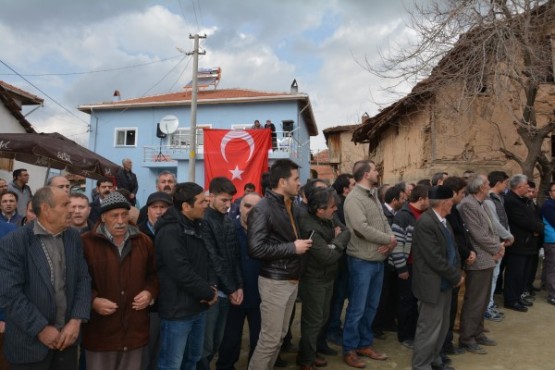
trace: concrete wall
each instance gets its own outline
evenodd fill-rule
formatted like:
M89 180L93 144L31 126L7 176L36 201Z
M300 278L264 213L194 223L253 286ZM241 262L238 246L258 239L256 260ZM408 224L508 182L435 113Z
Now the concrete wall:
M128 109L120 111L110 110L96 110L91 115L91 132L89 142L89 149L101 154L114 162L119 164L123 158L129 157L133 162L133 170L137 175L140 187L137 199L143 204L150 193L155 190L155 177L161 170L169 170L178 174L178 181L187 181L188 161L179 161L178 165L174 162L166 162L154 167L144 165L144 146L160 146L160 140L156 135L156 125L165 116L170 114L178 117L180 128L190 127L190 109L188 105L179 107L171 107ZM278 140L282 135L281 120L294 120L294 129L299 128L296 134L301 147L297 157L293 158L301 167L300 172L302 181L306 181L310 173L310 165L309 136L305 122L300 114L297 101L282 101L278 102L265 102L234 104L215 104L205 105L200 103L197 107L197 125L211 124L213 128L230 129L232 125L243 124L252 125L257 118L263 125L268 118L273 122L278 132ZM126 128L136 128L136 145L132 147L115 147L115 129ZM204 164L202 158L197 157L195 174L196 182L202 185L204 181ZM95 182L88 180L88 192L94 186ZM162 145L168 145L168 139L162 139Z

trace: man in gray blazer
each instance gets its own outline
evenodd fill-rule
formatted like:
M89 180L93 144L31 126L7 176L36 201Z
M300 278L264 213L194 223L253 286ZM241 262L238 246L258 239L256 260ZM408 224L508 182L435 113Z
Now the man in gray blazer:
M488 307L493 272L496 262L503 257L505 249L505 243L500 241L499 236L495 230L493 222L493 216L488 207L483 204L489 192L489 183L486 175L475 175L469 179L467 187L468 194L461 202L458 209L464 222L468 229L471 242L476 252L476 261L471 265L465 265L466 277L465 294L461 313L459 339L459 345L469 352L477 354L484 354L488 352L480 346L495 346L496 342L485 335L484 328L484 313Z
M414 228L412 249L413 255L413 292L418 301L419 316L416 330L412 363L412 370L447 369L452 369L441 360L440 352L449 327L450 309L452 288L461 286L465 282L459 267L459 258L452 230L445 218L450 212L453 205L453 192L450 188L443 186L431 187L428 193L430 203L430 207L417 221Z
M81 321L89 319L91 300L91 281L83 255L81 240L78 231L70 228L70 198L63 190L53 187L46 187L38 190L32 200L33 209L38 219L22 227L0 240L0 306L5 309L6 319L5 345L4 350L12 369L33 369L72 370L77 369L77 348L76 343L79 336Z

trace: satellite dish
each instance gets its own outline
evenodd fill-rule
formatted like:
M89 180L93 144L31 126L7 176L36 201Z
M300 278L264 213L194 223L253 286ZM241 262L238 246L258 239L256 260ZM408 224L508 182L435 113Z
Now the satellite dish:
M159 124L160 130L161 131L165 134L169 135L174 133L177 129L179 124L178 118L176 116L172 115L168 115L164 117L163 117Z

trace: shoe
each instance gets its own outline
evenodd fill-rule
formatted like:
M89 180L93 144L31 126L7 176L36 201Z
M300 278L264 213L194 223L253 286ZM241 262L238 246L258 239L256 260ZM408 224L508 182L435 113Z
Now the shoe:
M479 354L487 354L487 352L484 348L480 347L477 343L469 344L462 344L461 342L460 346L470 353Z
M274 367L283 368L288 367L289 365L289 363L281 358L279 355L274 364Z
M328 365L328 362L324 358L317 355L316 355L315 359L313 363L314 366L319 367L324 367Z
M288 353L296 353L298 352L298 348L293 344L290 342L286 342L288 343L283 343L281 347L281 352Z
M338 355L338 352L327 345L327 343L323 343L317 347L317 352L321 354L330 356L334 356Z
M528 308L517 301L517 302L509 304L505 304L504 306L505 308L520 312L527 312L528 310Z
M344 361L348 366L356 368L365 368L365 362L361 359L360 359L355 351L350 351L346 353L345 353L343 357Z
M521 298L519 301L520 304L527 307L531 307L533 306L533 302L532 302L527 299L525 299Z
M452 359L448 357L445 353L440 353L440 357L444 365L448 365L452 364Z
M555 297L548 297L547 302L552 305L555 305Z
M431 366L433 370L454 370L456 369L446 364L437 365L433 365L433 363Z
M386 338L386 337L385 333L381 330L378 329L373 332L374 338L382 340L385 340Z
M476 338L476 342L480 345L487 346L497 346L497 342L496 341L485 336L484 336Z
M488 310L498 314L499 316L504 317L505 315L503 311L500 311L498 305L494 303Z
M523 300L526 300L532 302L535 300L535 296L534 298L535 293L533 294L529 293L531 292L525 291L527 292L522 293L520 297L522 301Z
M484 314L484 319L487 320L495 322L499 322L503 320L503 317L499 315L491 309L489 310L487 310Z
M360 356L363 356L368 357L375 360L381 360L379 361L385 360L388 358L385 354L377 352L370 346L367 347L356 349L356 353Z
M463 354L467 351L465 349L460 347L456 347L451 344L443 351L448 355L458 355Z
M407 348L412 350L414 347L414 340L412 340L408 339L410 340L405 340L399 343L403 346Z
M342 334L340 333L329 333L327 337L327 341L339 346L342 346Z

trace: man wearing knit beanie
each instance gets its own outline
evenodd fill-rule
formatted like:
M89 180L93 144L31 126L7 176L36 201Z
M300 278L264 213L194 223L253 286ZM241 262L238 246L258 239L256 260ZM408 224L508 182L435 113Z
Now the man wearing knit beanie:
M122 194L115 192L106 196L101 204L100 215L101 222L92 230L82 236L84 251L92 281L92 305L91 320L83 327L83 346L86 350L87 370L114 370L118 368L137 369L142 368L142 353L148 342L149 332L149 307L157 297L159 288L155 265L153 244L150 238L139 231L138 227L129 223L129 214L130 204Z

